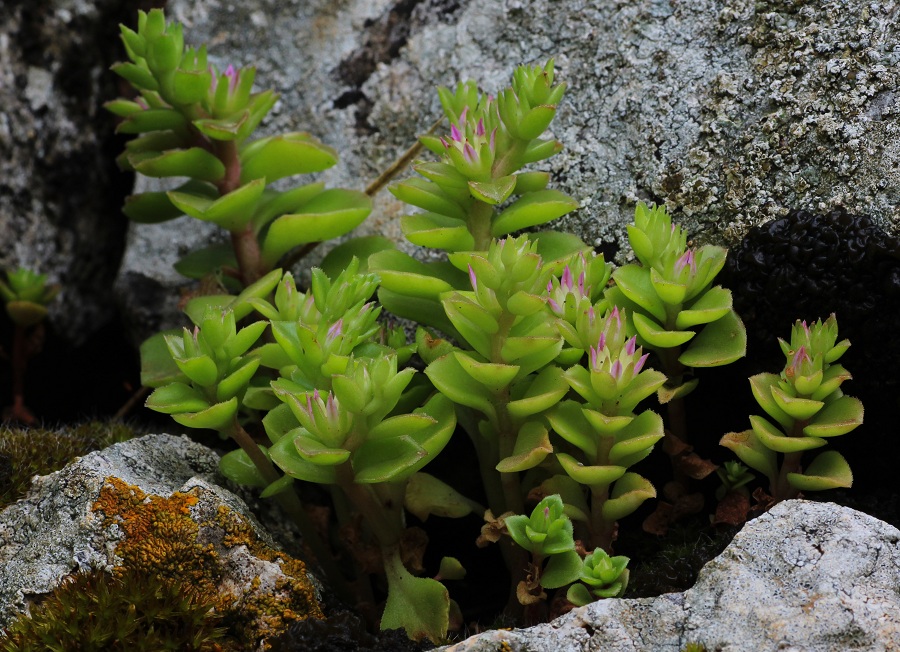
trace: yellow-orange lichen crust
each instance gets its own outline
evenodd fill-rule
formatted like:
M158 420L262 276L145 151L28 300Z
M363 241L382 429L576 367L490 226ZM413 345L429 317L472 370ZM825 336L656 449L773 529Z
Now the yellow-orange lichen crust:
M220 506L214 521L198 523L191 518L190 508L199 502L195 490L190 493L173 492L169 497L149 495L115 477L108 477L92 510L103 514L105 526L118 525L123 535L114 552L123 561L114 571L121 572L128 568L179 580L194 587L198 593L216 605L216 611L224 616L224 623L239 640L254 642L279 632L291 622L311 617L324 618L314 587L308 578L303 562L271 548L260 541L245 518L224 506ZM279 564L284 577L276 581L274 589L262 590L259 576L252 581L250 590L239 596L220 588L222 569L221 559L214 543L203 543L198 539L201 528L216 528L223 549L243 545L258 559Z

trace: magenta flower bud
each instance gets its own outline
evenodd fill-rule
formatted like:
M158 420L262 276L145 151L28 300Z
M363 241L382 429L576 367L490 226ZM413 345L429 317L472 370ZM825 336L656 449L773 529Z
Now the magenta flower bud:
M596 316L593 306L592 306L588 309L588 313L589 325L593 326Z
M640 372L644 365L650 353L645 353L647 354L643 354L635 364L633 373L636 375Z
M326 410L328 418L333 421L337 419L338 414L335 399L333 393L329 392L327 401L326 406Z
M584 271L579 275L578 285L578 289L582 296L586 296L585 285L585 280L586 280Z
M492 152L495 151L495 138L497 129L495 128L494 128L491 133L489 144L489 147Z
M313 412L312 397L310 394L307 394L307 412L311 418L313 416Z
M573 283L573 276L569 266L566 266L562 275L561 280L561 286L565 288L568 291L572 289Z
M634 336L626 342L625 349L626 354L630 356L634 355L636 348L636 336Z
M561 306L554 299L550 299L549 298L548 303L554 313L561 313L563 312Z
M454 141L458 142L462 142L462 136L460 131L455 124L451 124L451 137Z
M692 272L696 272L696 265L693 250L688 250L676 261L674 269L676 273L680 274L685 267L689 266Z
M442 137L439 137L440 142L442 143L446 150L450 148L450 144L447 140Z
M610 372L614 379L618 381L621 377L623 372L623 367L622 363L617 359L611 366Z
M621 327L621 319L618 307L614 306L612 311L610 314L610 319L616 319L616 327Z
M599 348L589 347L591 368L596 371L598 364Z
M477 158L477 153L470 143L466 142L463 150L463 154L466 161L470 163L474 162Z
M552 280L550 281L548 281L547 287L547 291L550 292L554 291L553 290L553 287Z
M229 92L234 92L237 85L238 79L238 74L234 66L229 64L225 71L225 75L229 80Z
M483 119L479 119L478 124L477 122L476 130L475 132L476 136L484 136L485 132L485 129Z
M598 351L602 350L605 348L606 342L606 335L605 333L601 333L598 340L598 344L597 347Z
M467 113L469 108L468 106L465 106L459 117L459 121L460 125L465 124L466 120Z
M469 278L474 291L477 291L477 278L475 273L471 265L468 265Z
M326 341L330 342L342 334L343 322L344 320L340 319L330 327L327 332Z

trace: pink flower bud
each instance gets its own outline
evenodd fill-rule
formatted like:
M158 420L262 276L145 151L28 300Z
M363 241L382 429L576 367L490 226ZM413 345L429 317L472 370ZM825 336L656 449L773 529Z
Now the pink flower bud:
M474 291L477 291L477 278L475 273L471 265L468 265L469 278Z
M626 354L630 356L634 355L636 348L636 336L634 336L626 342L625 349Z
M484 136L485 132L485 129L483 119L479 119L478 124L477 122L476 130L475 132L476 136Z
M571 291L573 284L573 276L569 266L566 266L562 275L561 280L561 286L565 288L566 291Z
M634 368L634 372L635 375L639 373L643 367L650 353L645 353L647 354L643 354L635 364Z
M458 142L462 142L462 136L460 131L455 124L451 124L451 137L454 141Z
M328 342L333 340L342 334L343 322L344 320L340 319L336 322L328 329L326 339Z
M623 367L622 363L617 359L611 366L610 372L614 379L618 381L621 377L623 372Z

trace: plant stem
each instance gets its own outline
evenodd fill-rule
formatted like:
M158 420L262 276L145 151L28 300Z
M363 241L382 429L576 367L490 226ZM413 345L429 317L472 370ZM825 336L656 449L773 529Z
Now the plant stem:
M12 367L12 382L13 404L10 409L9 416L11 420L18 421L27 425L33 425L37 420L24 404L24 382L29 354L27 333L28 327L16 324L14 329L11 361Z
M493 206L476 200L472 205L467 221L467 227L474 239L473 251L488 251L492 239L491 230L491 218L493 215Z
M330 552L316 531L305 512L301 502L295 491L293 489L275 495L278 503L299 528L304 541L312 551L319 566L329 581L330 587L340 598L349 604L353 604L353 597L341 571ZM240 425L235 418L231 429L228 433L248 456L267 483L271 484L282 477L268 458L253 439Z

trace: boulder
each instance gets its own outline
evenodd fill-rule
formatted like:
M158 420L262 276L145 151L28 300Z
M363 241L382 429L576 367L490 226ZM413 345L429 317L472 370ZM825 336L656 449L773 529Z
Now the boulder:
M131 179L119 172L114 160L124 142L114 135L115 122L100 106L119 92L117 81L108 68L120 55L117 23L133 19L134 5L113 0L50 0L41 3L13 2L0 3L0 121L0 271L24 266L47 275L63 289L50 306L49 318L57 333L70 344L79 345L115 314L111 290L124 246L127 222L120 210Z
M279 630L293 620L321 616L318 582L308 575L302 562L281 551L238 496L221 486L225 481L217 474L218 454L184 436L149 435L79 457L60 471L35 478L29 494L0 513L0 628L21 613L26 613L35 596L51 592L64 578L80 569L95 568L111 572L131 568L191 583L223 612L234 611L246 614L248 636L257 639Z
M624 3L532 0L505 0L501 2L353 0L337 3L206 0L170 0L168 15L185 23L191 43L209 42L213 61L223 69L229 63L258 66L257 86L276 89L282 97L262 133L308 130L341 153L341 163L321 176L329 184L362 189L387 168L441 115L434 87L473 77L488 92L505 87L515 66L555 58L558 77L570 85L551 130L567 149L546 164L553 175L553 185L577 198L582 208L557 224L610 254L621 249L636 200L664 202L698 242L737 243L750 226L798 208L822 212L836 206L872 216L896 233L900 222L897 73L900 4L846 0L815 3L774 0L644 0ZM380 192L372 216L356 234L381 233L402 241L397 217L408 210L387 192ZM126 262L117 288L127 295L143 272ZM138 262L155 249L146 237L133 235Z
M900 649L900 530L858 511L828 503L794 500L782 503L745 526L723 553L703 568L694 587L682 593L672 593L653 598L602 600L577 609L550 623L516 631L494 630L444 648L446 652L493 652L497 650L529 650L533 652L629 652L636 650L680 652L691 643L722 652L790 650L794 652L841 652L852 649L883 651Z

